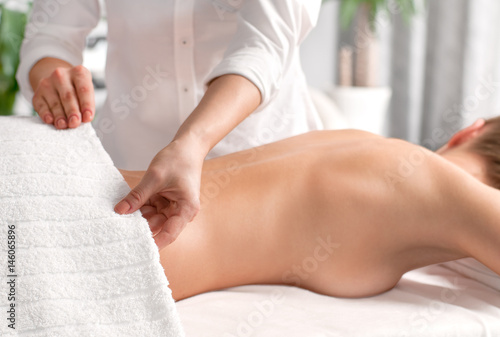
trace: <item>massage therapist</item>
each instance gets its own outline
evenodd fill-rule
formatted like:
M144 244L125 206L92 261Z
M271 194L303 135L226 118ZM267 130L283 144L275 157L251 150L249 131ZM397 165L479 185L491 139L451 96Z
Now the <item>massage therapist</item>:
M199 210L201 171L204 159L241 150L320 128L321 124L310 99L299 59L299 45L316 23L321 0L105 0L108 29L108 49L106 69L107 100L94 125L105 148L118 168L129 170L148 170L142 180L115 208L116 213L129 214L148 204L158 213L149 221L152 227L162 227L155 240L160 249L174 241L186 224L192 220ZM17 77L24 95L30 100L42 120L58 129L76 128L83 123L92 121L95 115L94 93L90 72L81 65L87 35L98 23L101 17L99 0L35 0L32 13L21 52L21 62Z

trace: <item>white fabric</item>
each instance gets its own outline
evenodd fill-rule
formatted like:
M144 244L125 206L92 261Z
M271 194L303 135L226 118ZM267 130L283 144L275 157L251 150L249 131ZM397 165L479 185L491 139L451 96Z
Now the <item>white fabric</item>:
M487 267L478 261L472 258L466 258L447 263L446 266L450 269L469 277L494 289L500 292L500 278L497 274Z
M247 119L211 151L209 158L274 141L321 127L321 122L315 111L308 93L305 78L300 65L298 48L303 39L316 24L321 0L185 0L165 1L147 0L139 1L105 0L108 25L108 52L106 74L108 97L101 115L94 125L104 146L118 167L129 169L146 169L153 156L171 140L178 128L202 98L208 82L218 76L231 73L239 74L249 79L260 89L263 101L257 112ZM74 65L81 64L86 35L97 23L100 15L98 0L47 1L39 0L34 2L33 11L21 52L21 62L17 77L24 95L31 101L32 93L28 80L29 71L36 61L47 56L60 58Z
M309 91L314 105L322 121L323 127L325 130L329 130L348 129L353 127L342 113L334 101L324 92L318 89L309 86Z
M130 190L102 147L91 126L87 124L77 129L58 131L35 118L15 117L0 117L0 271L0 288L1 336L46 337L91 336L98 337L121 336L176 337L184 335L164 272L159 260L159 254L147 223L138 212L123 217L113 212L113 205ZM15 227L14 253L15 257L14 270L7 270L7 242L8 226ZM15 304L15 330L8 328L7 311L11 304ZM15 301L6 299L11 287L6 282L15 279ZM8 277L11 273L18 277Z
M225 290L203 294L177 302L178 311L184 326L187 337L247 337L251 336L268 337L280 336L297 337L459 337L500 336L500 293L487 286L447 268L447 264L426 267L407 273L393 290L374 297L359 299L345 299L328 297L293 287L262 285L236 287Z

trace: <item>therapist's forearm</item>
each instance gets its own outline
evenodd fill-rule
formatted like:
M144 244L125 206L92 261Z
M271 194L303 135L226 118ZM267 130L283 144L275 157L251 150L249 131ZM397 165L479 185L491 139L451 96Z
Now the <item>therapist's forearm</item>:
M218 77L212 81L200 103L180 127L173 141L191 145L194 148L198 149L198 154L204 158L213 147L257 108L261 101L261 95L259 89L250 81L246 78L239 75L229 74Z

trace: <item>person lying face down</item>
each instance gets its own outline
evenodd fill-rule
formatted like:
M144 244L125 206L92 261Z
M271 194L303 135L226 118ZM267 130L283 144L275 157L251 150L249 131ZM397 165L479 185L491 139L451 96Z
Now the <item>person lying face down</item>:
M341 297L366 297L388 291L396 285L404 273L423 266L472 256L500 275L500 190L500 168L498 156L500 148L500 118L486 121L480 120L455 134L444 147L434 152L402 140L386 138L358 130L315 131L256 148L209 160L204 163L201 190L201 211L174 242L160 251L161 261L170 284L174 299L178 300L204 292L245 284L280 284L297 286L326 295ZM156 198L141 209L150 226L156 241L169 239L169 228L162 228L165 219L175 213L164 199ZM131 188L138 183L143 172L121 171Z

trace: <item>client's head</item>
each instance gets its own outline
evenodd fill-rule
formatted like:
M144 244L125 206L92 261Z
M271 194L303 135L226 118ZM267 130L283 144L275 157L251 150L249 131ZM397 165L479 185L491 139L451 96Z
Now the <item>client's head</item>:
M451 137L447 144L436 152L440 154L466 170L481 181L493 187L500 189L500 116L486 120L480 119L470 126L459 131Z

